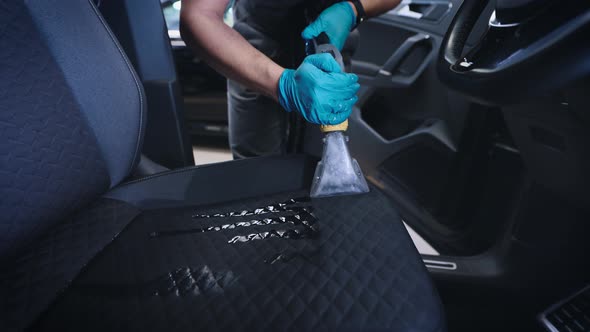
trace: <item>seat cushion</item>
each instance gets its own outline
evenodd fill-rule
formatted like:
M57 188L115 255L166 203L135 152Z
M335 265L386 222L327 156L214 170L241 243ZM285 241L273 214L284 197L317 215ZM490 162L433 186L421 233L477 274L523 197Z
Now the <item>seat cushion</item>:
M21 331L27 327L54 302L60 292L66 288L90 260L99 253L141 212L130 204L119 201L107 199L100 199L81 211L63 220L13 258L0 261L0 331Z
M269 195L221 204L170 208L145 211L137 218L101 253L90 262L70 286L33 326L33 330L69 330L218 331L286 330L299 331L442 331L444 325L439 299L420 258L391 203L378 189L372 188L371 194L308 200L306 190Z

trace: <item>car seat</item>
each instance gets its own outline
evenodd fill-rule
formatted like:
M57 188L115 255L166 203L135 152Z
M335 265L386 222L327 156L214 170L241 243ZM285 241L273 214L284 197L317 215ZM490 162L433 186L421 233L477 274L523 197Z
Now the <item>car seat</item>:
M123 50L91 0L0 0L0 225L0 331L57 331L159 330L304 331L444 331L444 318L438 294L394 207L378 188L372 186L370 194L311 200L307 197L315 160L302 155L257 158L169 171L127 182L140 157L147 111L143 87Z

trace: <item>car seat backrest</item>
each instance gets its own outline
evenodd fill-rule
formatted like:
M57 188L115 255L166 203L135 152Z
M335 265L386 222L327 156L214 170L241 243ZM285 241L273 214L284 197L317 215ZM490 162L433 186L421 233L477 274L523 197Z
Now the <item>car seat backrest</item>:
M147 106L150 110L145 133L142 153L154 162L171 169L179 168L194 165L193 152L185 126L185 119L180 86L177 80L176 70L172 51L160 0L102 0L98 8L128 56L144 86Z
M0 0L0 210L0 259L28 242L56 221L85 206L112 187L121 182L130 173L138 159L142 141L145 111L143 89L124 54L90 0Z

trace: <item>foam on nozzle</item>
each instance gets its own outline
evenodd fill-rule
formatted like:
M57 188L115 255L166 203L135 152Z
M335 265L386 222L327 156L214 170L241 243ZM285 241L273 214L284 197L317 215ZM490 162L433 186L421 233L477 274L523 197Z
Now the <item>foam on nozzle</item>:
M347 145L347 138L341 130L327 133L324 139L324 145L322 159L317 165L310 194L311 197L321 197L341 195L357 194L369 192L369 188L357 161L350 156Z

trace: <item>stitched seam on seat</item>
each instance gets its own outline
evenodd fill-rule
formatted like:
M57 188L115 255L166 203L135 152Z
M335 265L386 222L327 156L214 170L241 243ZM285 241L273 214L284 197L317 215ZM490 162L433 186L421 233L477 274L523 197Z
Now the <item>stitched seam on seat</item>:
M88 0L92 9L112 41L118 50L124 61L125 62L134 81L137 89L140 101L140 110L139 125L138 136L136 142L136 146L133 158L131 163L128 167L126 174L127 175L131 173L133 165L136 163L138 156L140 152L140 145L142 134L143 118L144 112L143 99L143 95L140 87L139 82L135 74L134 70L121 47L110 29L98 11L92 0Z
M144 177L128 182L123 183L115 188L120 188L125 186L142 182L163 176L186 172L209 167L214 167L220 164L228 163L229 162L234 162L231 160L219 163L210 164L195 166L190 166L183 168L171 171L164 172L157 174L151 175ZM267 157L257 157L253 158L249 159L265 158L269 158Z
M201 166L188 166L188 167L176 170L164 172L159 174L156 174L148 176L135 180L128 182L122 183L121 185L114 188L112 189L124 187L126 186L146 181L163 176L173 175L174 174L187 172L195 170L205 168L203 167L214 166L212 165L205 165ZM216 165L218 164L213 164Z

